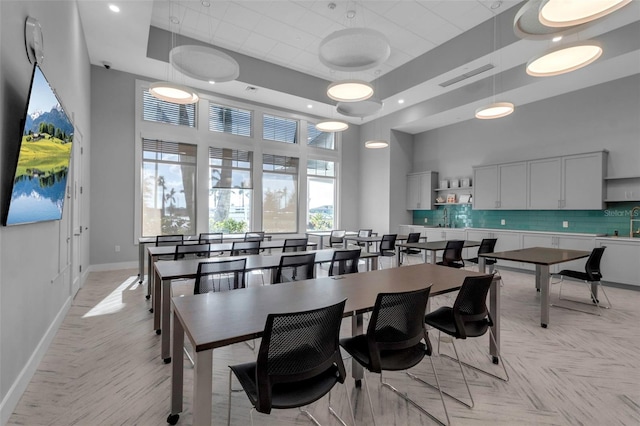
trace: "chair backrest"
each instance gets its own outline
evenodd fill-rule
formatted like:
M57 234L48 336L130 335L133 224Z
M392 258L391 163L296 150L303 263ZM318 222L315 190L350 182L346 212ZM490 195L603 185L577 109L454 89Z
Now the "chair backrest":
M383 253L389 251L394 251L395 249L395 243L397 236L397 234L385 234L384 236L383 234L379 247L380 252Z
M308 238L294 238L292 239L285 239L282 252L292 252L307 251Z
M358 265L361 249L354 249L352 250L336 250L333 254L328 273L329 276L349 274L358 272Z
M332 230L329 240L330 247L334 244L342 244L344 238L346 234L346 230Z
M156 241L155 245L158 246L170 246L180 244L182 244L184 240L184 235L160 235L156 236Z
M279 265L276 270L276 274L273 282L278 283L289 282L315 278L315 253L303 253L305 254L282 255L280 259Z
M482 239L480 246L478 250L478 254L493 253L495 249L495 246L497 242L497 238L484 238L486 239Z
M260 241L235 241L232 243L231 256L246 255L250 255L259 254L260 250Z
M372 233L372 229L360 229L358 232L358 237L371 237Z
M174 260L177 260L202 257L210 257L210 244L207 243L203 244L187 244L175 245Z
M264 241L265 232L261 231L254 231L252 232L246 232L244 237L244 241Z
M381 351L400 351L409 349L419 345L422 338L427 338L424 327L424 316L431 287L430 285L423 289L412 291L396 293L378 293L369 323L366 336L371 358L370 362L371 372L382 372L381 357ZM399 365L403 362L399 360L398 369L407 369L417 364L423 357L407 357L409 365Z
M223 233L221 232L216 232L214 233L200 233L199 236L199 242L202 243L208 243L212 244L221 243L223 242Z
M419 242L421 235L420 233L409 233L407 237L407 243L415 243Z
M271 410L271 390L274 384L300 382L324 374L332 369L336 371L329 377L334 377L336 382L344 383L346 374L339 347L339 333L346 300L333 305L303 312L268 314L257 358L256 367L257 400L255 410L268 414Z
M194 289L194 294L198 294L211 292L232 290L245 287L246 263L246 257L239 259L235 259L222 261L208 262L200 262L198 266Z
M453 317L457 335L455 337L463 339L467 337L475 337L483 335L487 331L488 327L493 325L486 303L487 294L489 290L494 277L492 273L491 275L473 276L466 277L459 291L453 306Z
M464 244L464 240L448 240L447 244L443 253L442 263L446 266L458 262L462 262L462 252Z
M600 267L600 263L606 246L601 246L593 249L587 261L585 266L585 270L591 281L600 281L602 278Z

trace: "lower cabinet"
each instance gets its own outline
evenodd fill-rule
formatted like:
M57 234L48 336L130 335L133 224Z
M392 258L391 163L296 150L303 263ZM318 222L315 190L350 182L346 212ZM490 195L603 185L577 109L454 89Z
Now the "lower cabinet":
M608 282L612 282L637 286L640 286L640 242L629 239L616 239L612 238L606 239L602 239L596 238L596 247L606 246L601 263L601 269L603 276L603 281Z

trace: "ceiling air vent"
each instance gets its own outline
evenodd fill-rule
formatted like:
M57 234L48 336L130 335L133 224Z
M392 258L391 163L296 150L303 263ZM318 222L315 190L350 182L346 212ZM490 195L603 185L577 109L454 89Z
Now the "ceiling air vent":
M439 84L439 86L443 87L447 87L451 85L459 82L494 68L494 64L487 64L473 70L472 70Z

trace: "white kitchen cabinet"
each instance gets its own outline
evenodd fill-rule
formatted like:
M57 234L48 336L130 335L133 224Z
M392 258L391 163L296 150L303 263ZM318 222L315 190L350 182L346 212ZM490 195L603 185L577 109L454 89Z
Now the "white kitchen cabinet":
M526 162L520 162L516 163L509 163L490 166L486 166L474 168L474 187L473 208L489 210L498 209L513 210L526 209Z
M406 206L407 210L432 210L435 197L435 191L438 180L438 173L429 171L428 172L412 173L407 175L407 202Z
M595 238L591 236L574 235L570 234L546 233L523 233L522 238L522 248L539 247L546 247L576 250L591 251L595 246ZM555 273L563 269L567 269L581 271L585 270L586 258L576 260L550 266L550 272ZM522 264L521 269L535 270L535 265L529 264Z
M604 172L606 165L606 151L535 160L527 162L527 175L528 189L527 208L541 210L564 209L573 210L604 209Z
M605 178L606 194L605 201L609 202L624 201L640 201L640 176L622 176L620 177L609 177Z
M636 286L640 286L640 239L620 238L596 238L596 247L606 246L601 262L601 269L604 282L612 282Z

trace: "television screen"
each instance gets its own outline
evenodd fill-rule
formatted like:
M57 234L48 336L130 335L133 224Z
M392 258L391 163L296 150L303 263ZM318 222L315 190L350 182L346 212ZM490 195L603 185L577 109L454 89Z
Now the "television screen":
M37 63L34 67L22 133L18 160L5 225L12 225L61 219L66 191L66 184L71 153L74 129L73 124L62 108L59 100L46 79Z

